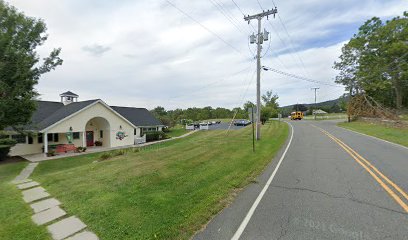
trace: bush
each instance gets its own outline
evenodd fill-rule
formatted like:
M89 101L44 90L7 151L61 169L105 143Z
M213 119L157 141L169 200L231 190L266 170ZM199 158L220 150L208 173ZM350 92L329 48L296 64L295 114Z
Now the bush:
M51 157L56 155L56 152L54 150L51 150L47 153L47 157Z
M112 157L112 155L108 152L106 152L104 153L100 156L101 161L102 160L106 160Z
M95 143L95 146L102 146L103 145L102 141L95 141L94 145Z
M80 147L82 146L78 147L77 146L76 151L78 153L85 152L87 148L85 147Z
M113 152L113 156L120 156L125 154L125 150L118 150Z
M11 147L13 147L16 143L16 141L12 139L6 138L2 138L4 139L0 139L0 161L4 160L8 155Z
M158 140L167 139L168 137L164 132L160 131L152 131L148 132L145 132L146 136L146 142L156 141Z

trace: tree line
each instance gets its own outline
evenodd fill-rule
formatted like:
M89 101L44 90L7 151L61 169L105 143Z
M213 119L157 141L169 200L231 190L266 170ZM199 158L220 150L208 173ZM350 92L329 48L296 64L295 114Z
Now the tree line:
M194 107L185 109L178 108L173 110L166 110L163 106L158 106L150 111L156 117L165 125L172 127L179 123L182 123L182 120L195 121L199 121L213 119L249 119L249 109L252 108L256 109L256 104L248 100L242 107L236 107L231 109L220 107L212 108L214 107L209 106L201 108ZM277 101L279 97L271 91L267 91L262 97L261 120L264 124L270 117L277 117L279 105L278 105Z
M402 16L399 16L387 21L383 21L377 17L374 17L363 24L349 42L343 46L341 55L339 61L334 63L334 69L339 70L339 74L336 78L336 83L343 84L351 95L367 95L382 105L391 108L400 110L408 107L408 12L404 12Z

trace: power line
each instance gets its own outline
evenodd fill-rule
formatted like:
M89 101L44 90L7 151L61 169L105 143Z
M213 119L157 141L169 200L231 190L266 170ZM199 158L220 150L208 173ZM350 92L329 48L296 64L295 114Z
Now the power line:
M302 80L306 81L323 85L331 86L336 87L341 87L343 88L345 86L331 84L326 82L321 81L308 78L296 75L291 73L287 73L280 70L274 69L269 67L263 66L263 69L267 71L271 71L279 74L294 78L301 80Z
M234 0L231 0L238 9L242 14L244 17L245 15L245 14L239 6ZM256 29L250 24L247 25L249 26L254 30L252 31L256 31Z
M290 47L292 51L291 54L294 53L296 54L300 63L301 63L301 67L306 75L310 75L307 70L303 61L299 54L296 52L293 46L294 45L292 39L292 38L283 21L278 12L277 16L278 15L279 22L280 22L287 35L289 39L289 47ZM268 21L269 23L272 27L275 32L278 36L278 37L285 46L286 44L280 37L278 33L275 29L273 25L270 21ZM257 0L257 2L261 9L263 10L263 8L259 0ZM272 0L272 3L276 9L276 5L274 1ZM297 62L296 60L295 62Z
M239 26L239 25L236 24L236 20L234 18L227 14L227 13L223 7L215 0L209 0L212 4L233 26L239 31L243 34L246 35L247 33L242 30Z
M250 69L252 67L251 65L247 67L237 72L230 74L228 74L228 77L225 77L219 80L212 82L200 87L193 90L189 91L189 93L170 97L170 99L173 99L188 96L195 95L203 90L216 85L225 81L232 78L232 77ZM249 63L252 64L253 60Z
M215 36L216 37L221 41L227 45L235 51L240 54L243 55L241 51L229 43L221 37L216 33L211 30L207 27L181 9L175 5L175 4L168 0L165 1L174 8L178 10L178 11L186 16L196 23L208 32Z

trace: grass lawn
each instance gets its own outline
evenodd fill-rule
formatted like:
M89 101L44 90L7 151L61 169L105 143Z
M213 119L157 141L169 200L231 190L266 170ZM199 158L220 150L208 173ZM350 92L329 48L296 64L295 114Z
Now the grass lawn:
M167 133L165 134L171 137L177 137L185 134L189 132L189 130L186 130L184 125L177 124L177 125L169 129L169 132L165 132Z
M337 119L347 119L347 114L343 113L327 113L329 114L317 115L316 118L318 120ZM314 116L312 115L308 115L304 117L304 119L309 120L313 120L314 118Z
M372 123L362 122L356 121L358 122L344 123L337 124L342 127L347 128L359 132L376 137L392 142L403 145L408 147L408 129L396 128L389 127L382 125Z
M188 239L224 207L229 203L237 191L249 183L261 172L284 143L288 135L289 129L286 123L273 121L262 127L263 139L257 143L257 154L252 153L252 133L249 127L234 131L201 131L185 138L158 144L139 152L130 149L123 154L105 161L93 162L99 159L100 153L43 162L35 170L32 178L38 181L54 196L62 202L68 214L78 216L102 239Z
M0 239L9 240L36 240L51 239L46 231L45 227L41 227L34 224L31 219L32 211L28 204L23 201L21 191L17 189L14 184L10 183L28 163L23 162L15 163L0 164Z

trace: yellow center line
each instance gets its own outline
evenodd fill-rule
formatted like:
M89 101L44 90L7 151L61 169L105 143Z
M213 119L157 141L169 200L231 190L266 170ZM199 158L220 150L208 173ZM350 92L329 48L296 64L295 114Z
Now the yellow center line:
M354 150L350 147L326 131L314 125L311 125L316 128L317 128L334 141L341 147L367 171L384 189L408 214L408 205L383 181L371 170L368 166L372 167L375 172L376 172L392 186L396 189L406 198L407 198L407 194L400 188L394 183L390 180L376 168ZM363 160L366 164L362 163Z

